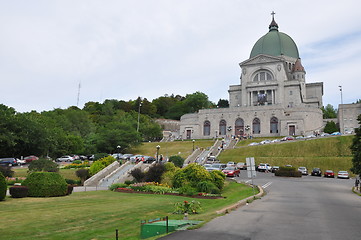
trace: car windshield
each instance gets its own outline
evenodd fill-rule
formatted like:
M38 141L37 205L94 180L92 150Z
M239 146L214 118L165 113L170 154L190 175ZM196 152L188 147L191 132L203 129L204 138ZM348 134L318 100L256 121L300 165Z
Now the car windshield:
M345 171L339 171L339 173L344 173L344 174L349 172Z
M225 170L235 170L235 168L233 167L226 167Z

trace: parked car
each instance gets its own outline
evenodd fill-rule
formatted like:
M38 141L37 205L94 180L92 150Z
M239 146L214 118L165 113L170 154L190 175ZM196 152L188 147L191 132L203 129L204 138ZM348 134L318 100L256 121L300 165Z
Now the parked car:
M264 171L263 172L269 171L271 170L271 166L267 163L261 163L258 165L258 169L257 167L258 171L262 172L260 171Z
M326 170L324 174L324 177L327 177L334 178L334 172L331 170Z
M240 175L240 170L237 168L233 166L227 166L226 168L221 171L228 177L239 177Z
M227 167L226 164L216 163L217 164L212 164L212 167L207 170L209 171L217 170L221 171Z
M17 160L17 164L20 165L25 165L26 163L25 159L15 159Z
M311 173L312 176L320 176L321 177L322 176L322 172L320 168L313 168L312 172Z
M299 173L300 171L302 175L308 175L308 171L306 167L299 167L298 169Z
M235 167L236 165L236 163L234 162L228 162L227 164L227 168L228 166L232 167Z
M144 156L143 164L144 163L151 163L157 160L156 159L156 158L149 156Z
M337 175L337 178L349 179L349 173L346 171L339 171Z
M290 136L287 136L283 138L282 137L281 141L289 141L294 140L294 137Z
M131 157L130 156L130 161L133 162L137 162L141 161L144 156L145 155L135 155Z
M114 153L116 154L112 154L112 158L113 157L118 160L121 159L122 155L121 153Z
M247 168L247 167L246 163L242 162L240 162L236 164L236 168L237 167L242 170L246 170Z
M341 135L341 133L339 132L334 132L329 135L335 136L336 135Z
M0 161L0 165L3 166L14 166L18 165L18 163L16 159L17 158L1 158Z
M209 164L213 164L221 162L218 160L218 158L217 160L215 156L209 156L207 159L206 163Z
M279 170L279 166L274 166L271 168L271 172L274 173Z
M68 155L63 155L65 156L62 156L56 159L56 162L70 162L74 161L74 158L72 156Z
M123 154L121 158L121 159L126 160L130 160L130 158L134 155L132 154Z
M29 156L25 157L24 158L25 162L28 163L32 162L32 161L40 159L36 156L32 155Z

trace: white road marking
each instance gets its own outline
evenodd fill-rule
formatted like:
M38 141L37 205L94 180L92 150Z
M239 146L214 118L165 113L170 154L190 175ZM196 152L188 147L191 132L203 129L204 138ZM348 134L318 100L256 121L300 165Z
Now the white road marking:
M262 186L262 188L266 188L270 186L272 183L273 182L268 182Z

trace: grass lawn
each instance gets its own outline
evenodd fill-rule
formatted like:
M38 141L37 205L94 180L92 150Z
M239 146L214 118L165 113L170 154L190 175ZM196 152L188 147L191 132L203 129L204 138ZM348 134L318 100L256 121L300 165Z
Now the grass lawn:
M75 173L77 169L59 169L59 173L66 179L79 180ZM26 177L28 173L27 174L28 168L26 167L22 168L15 168L11 169L14 171L14 177Z
M192 153L193 147L193 142L191 141L176 141L172 142L158 142L142 143L142 145L131 150L133 154L138 154L151 156L155 156L156 154L156 146L159 145L160 147L159 154L170 157L170 156L175 155L179 155L185 159L186 158ZM194 147L205 148L211 147L214 143L214 141L212 140L195 140Z
M190 215L189 219L208 221L216 216L215 211L238 201L252 195L252 189L244 185L232 182L227 182L223 195L227 197L223 199L197 199L165 195L132 194L107 191L101 191L74 193L70 196L50 198L29 198L15 199L7 197L5 201L0 202L1 210L1 219L7 224L1 224L0 229L1 234L0 239L25 240L30 238L39 240L46 239L79 239L83 240L87 239L92 240L115 239L115 229L119 229L119 239L139 239L140 229L140 220L151 219L168 215L172 219L182 219L183 215L173 215L174 205L177 202L189 201L196 200L201 202L202 212L196 215Z

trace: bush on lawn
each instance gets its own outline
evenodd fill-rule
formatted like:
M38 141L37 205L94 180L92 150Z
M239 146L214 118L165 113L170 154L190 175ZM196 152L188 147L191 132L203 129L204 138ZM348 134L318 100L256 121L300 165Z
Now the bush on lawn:
M90 175L92 176L99 172L103 169L110 165L111 164L116 160L115 158L111 156L107 156L107 157L102 158L93 163L90 167L89 170Z
M203 166L193 163L188 165L184 168L177 170L174 176L173 181L173 187L178 188L179 188L187 184L189 184L191 187L196 188L198 183L204 181L208 181L212 182L213 180L211 175Z
M185 185L179 188L178 189L179 194L189 196L193 196L197 194L197 189L188 184Z
M157 164L152 165L149 169L145 174L144 178L145 182L155 182L160 183L161 181L161 177L163 173L164 173L166 169L164 165L160 163L155 163Z
M88 169L78 169L75 173L78 178L79 176L81 183L82 186L86 180L90 177L90 174Z
M3 175L5 177L12 177L14 175L14 171L12 171L10 166L0 166L0 171Z
M142 182L145 176L145 173L139 168L135 168L137 169L133 169L130 173L133 178L134 178L135 182Z
M29 174L26 180L24 180L23 185L29 187L29 192L28 197L46 197L63 196L67 194L67 184L65 180L59 173L51 172L34 172Z
M183 166L184 160L181 156L175 155L174 156L170 156L169 161L170 162L174 163L174 165L181 168Z
M224 186L224 182L226 177L224 173L218 170L214 170L210 172L210 174L212 178L212 182L216 185L219 190L222 190Z
M58 172L59 170L57 163L47 159L38 159L40 160L32 161L31 161L28 167L29 172Z
M74 187L73 185L67 185L67 191L66 195L70 195L73 191Z
M292 167L280 167L280 169L279 170L275 172L275 176L286 177L302 177L302 173L296 170L296 168Z
M4 176L0 171L0 201L4 200L6 196L7 188L7 186L6 181Z
M213 183L209 181L202 181L197 184L197 190L198 192L207 193L216 193L216 194L220 193L220 191L218 187Z
M14 198L23 198L28 196L28 194L29 190L27 186L12 186L14 187L10 187L9 190L10 195Z

